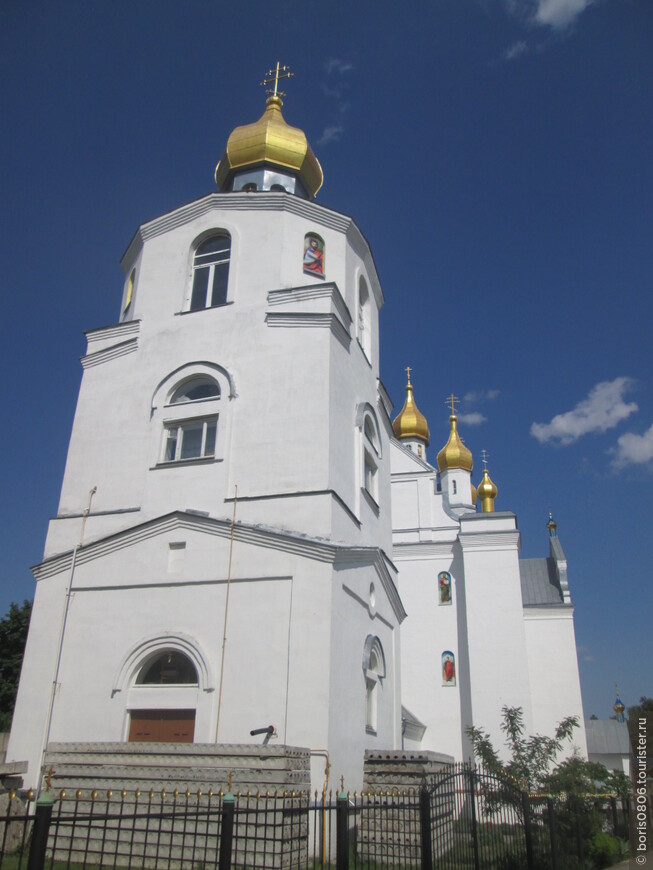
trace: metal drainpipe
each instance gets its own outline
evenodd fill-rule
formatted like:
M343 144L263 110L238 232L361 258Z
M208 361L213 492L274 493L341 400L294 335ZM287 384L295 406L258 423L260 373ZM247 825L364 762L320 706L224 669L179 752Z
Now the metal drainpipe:
M65 632L71 597L78 551L83 545L83 539L85 530L86 520L90 512L92 498L97 491L97 486L94 486L89 492L87 508L83 511L79 542L73 549L68 585L66 592L65 605L62 620L55 673L51 689L49 708L44 740L42 745L41 756L39 764L39 780L36 793L40 793L41 785L40 771L43 763L43 757L49 741L62 657Z
M328 786L330 769L330 758L328 750L312 749L310 751L311 756L315 755L325 757L326 761L325 772L325 780L322 793L322 829L321 858L323 865L326 860L326 795Z

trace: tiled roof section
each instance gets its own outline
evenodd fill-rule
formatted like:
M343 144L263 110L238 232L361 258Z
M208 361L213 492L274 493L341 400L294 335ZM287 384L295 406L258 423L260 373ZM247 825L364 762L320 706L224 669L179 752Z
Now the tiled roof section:
M594 720L590 719L585 721L588 754L629 754L630 748L627 724L612 720Z
M533 606L558 605L564 602L563 596L556 570L556 564L553 558L538 558L536 559L526 559L519 562L523 606Z

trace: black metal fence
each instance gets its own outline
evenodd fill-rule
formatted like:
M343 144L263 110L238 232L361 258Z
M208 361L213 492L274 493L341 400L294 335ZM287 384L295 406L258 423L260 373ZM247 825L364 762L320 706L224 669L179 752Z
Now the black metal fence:
M164 792L63 792L34 801L31 792L23 802L10 795L6 816L0 817L0 868L7 870L32 870L72 868L159 868L193 870L241 868L268 870L299 870L330 867L369 870L390 868L526 870L593 867L586 836L589 814L599 812L602 830L627 836L627 809L610 796L594 796L571 806L544 795L526 795L517 784L465 765L450 766L417 790L353 794L262 793Z

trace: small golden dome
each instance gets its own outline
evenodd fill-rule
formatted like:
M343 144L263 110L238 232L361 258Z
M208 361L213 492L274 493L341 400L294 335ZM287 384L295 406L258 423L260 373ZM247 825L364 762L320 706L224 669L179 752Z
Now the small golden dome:
M483 469L483 477L478 487L478 497L481 501L482 508L482 512L494 512L494 501L498 492L497 488L490 478L487 468Z
M457 431L457 416L453 413L450 417L450 434L447 443L439 452L437 456L437 463L439 471L442 472L448 469L459 468L471 472L473 468L473 459L471 451L464 445Z
M421 439L428 447L430 434L426 418L421 413L416 406L413 395L413 390L409 374L406 389L406 398L402 409L392 423L393 430L395 435L398 439L413 438Z
M314 197L323 184L323 175L321 167L310 146L304 133L301 129L289 126L285 121L281 112L282 102L281 97L273 95L267 99L265 111L259 120L252 124L241 126L234 129L229 137L225 153L216 168L215 179L218 187L222 189L230 174L236 169L268 163L287 169L296 174L310 197Z

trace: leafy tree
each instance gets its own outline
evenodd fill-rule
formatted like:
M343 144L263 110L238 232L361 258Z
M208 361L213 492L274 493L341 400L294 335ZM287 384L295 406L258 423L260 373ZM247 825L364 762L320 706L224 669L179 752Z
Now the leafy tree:
M29 624L32 606L31 601L25 600L21 606L12 603L7 613L0 621L0 732L9 730L12 718Z
M506 762L500 759L486 731L475 727L468 729L475 757L506 786L485 794L486 809L491 813L499 810L502 804L511 804L519 817L523 819L520 789L529 793L542 793L553 796L561 866L572 868L581 867L576 858L578 835L584 844L585 856L593 867L608 867L623 853L624 844L603 830L604 816L602 811L605 801L598 795L615 794L625 797L629 794L630 782L623 773L610 771L601 764L588 762L574 753L559 764L556 759L578 724L577 717L567 717L557 725L554 738L540 735L525 736L522 708L503 707L501 728L506 737L509 758Z
M506 745L510 753L509 761L503 762L494 748L488 733L474 726L466 730L471 740L474 754L487 770L500 776L505 775L520 783L523 789L530 792L542 790L544 782L557 756L578 725L578 717L567 717L558 724L554 738L537 735L525 737L523 714L522 708L503 706L501 728L506 737Z

